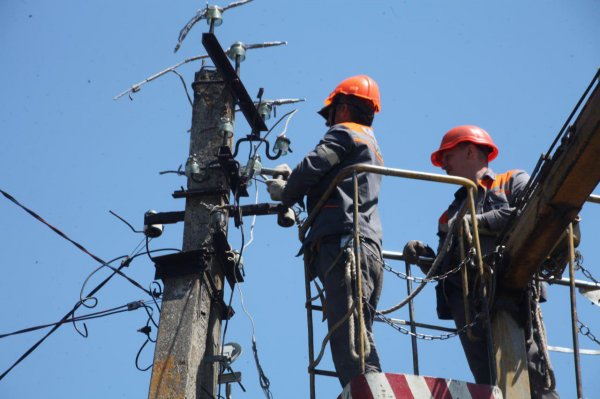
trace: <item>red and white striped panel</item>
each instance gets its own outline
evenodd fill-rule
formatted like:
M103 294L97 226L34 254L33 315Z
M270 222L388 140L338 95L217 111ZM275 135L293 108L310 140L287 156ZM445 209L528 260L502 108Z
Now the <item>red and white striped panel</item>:
M368 373L354 378L343 390L338 399L453 399L502 399L502 393L498 387L486 385L469 383L461 381L403 374L381 373Z

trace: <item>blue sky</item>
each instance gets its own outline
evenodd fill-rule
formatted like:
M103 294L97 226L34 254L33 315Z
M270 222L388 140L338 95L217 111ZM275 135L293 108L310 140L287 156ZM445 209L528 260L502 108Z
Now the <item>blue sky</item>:
M332 88L343 78L360 73L372 75L382 90L382 110L374 125L387 167L440 173L428 160L444 132L458 124L477 124L489 131L501 151L491 167L498 171L521 168L531 172L540 154L546 150L600 65L600 1L500 1L289 1L257 0L245 6L225 13L225 23L215 31L224 48L236 41L251 43L287 39L288 46L249 52L240 72L251 97L263 86L266 98L307 98L287 128L294 152L282 160L293 166L315 145L326 129L316 112ZM185 203L170 197L186 180L174 175L158 175L159 171L175 169L187 159L191 110L179 79L171 73L143 87L132 99L113 101L113 97L133 84L181 60L204 53L199 37L208 28L203 22L194 27L178 53L173 53L179 31L203 3L141 0L96 2L23 0L0 2L0 41L4 55L0 69L0 126L3 144L0 148L0 187L105 260L130 253L142 238L107 212L111 209L139 228L146 210L182 211ZM0 398L43 398L135 398L147 396L150 374L137 371L133 361L145 337L136 331L146 323L145 312L139 310L87 322L89 336L86 340L66 324L0 382ZM302 262L294 256L299 246L295 229L281 230L270 216L257 219L252 245L245 251L246 282L242 284L245 306L254 320L260 359L275 398L303 398L308 396L306 324ZM82 284L98 264L3 197L0 202L3 277L0 283L2 310L1 333L59 320L78 300ZM453 187L385 178L381 198L385 249L400 251L407 240L417 238L434 244L437 219L452 198ZM419 342L421 374L472 380L457 338L447 341ZM235 293L233 305L236 310L225 340L239 342L245 350L233 367L242 372L248 398L262 397L251 349L251 324ZM410 339L378 323L374 329L385 372L412 372ZM568 290L554 286L543 309L551 345L571 347ZM594 266L600 263L597 240L600 205L587 204L582 212L584 265L598 278ZM117 277L97 295L99 311L146 298L145 293ZM0 339L0 369L5 370L44 333L37 332ZM572 355L551 354L563 398L575 397ZM598 357L582 356L584 394L589 398L599 397ZM432 286L416 299L417 318L424 323L438 323ZM381 307L388 307L405 297L405 282L387 273ZM149 259L140 256L126 272L146 287L151 283L155 270ZM599 309L578 295L579 317L600 338ZM162 237L151 242L151 248L181 248L182 226L169 225ZM341 390L336 380L323 377L317 379L319 397L334 397ZM151 363L154 347L148 345L141 354L141 366ZM179 69L190 86L197 63ZM250 133L242 117L237 118L236 138ZM240 233L232 225L229 238L233 246L240 246ZM580 335L582 348L598 349L598 345ZM109 273L105 269L90 279L91 287ZM263 185L259 186L259 202L269 200ZM325 336L323 326L317 321L316 337ZM295 108L280 107L278 116ZM404 309L394 317L408 318ZM235 398L244 394L234 386ZM251 220L244 225L248 237ZM323 368L332 367L327 356Z

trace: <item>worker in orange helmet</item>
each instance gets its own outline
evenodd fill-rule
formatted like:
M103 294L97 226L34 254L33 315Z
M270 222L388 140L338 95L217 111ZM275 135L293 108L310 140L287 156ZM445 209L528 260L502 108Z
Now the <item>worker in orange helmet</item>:
M529 179L527 173L519 169L497 174L487 165L498 156L498 149L491 137L484 129L476 126L466 125L453 128L445 134L438 149L430 155L433 166L441 167L448 175L471 179L478 187L475 202L482 254L489 255L495 251L498 236L514 213L516 199L523 193ZM470 368L477 384L492 384L490 362L495 360L489 356L486 332L480 317L471 330L473 337L469 338L463 328L467 323L460 271L452 273L461 263L458 238L454 238L449 249L440 264L437 274L442 275L450 272L449 276L441 280L436 287L438 318L443 319L453 319L460 332L459 336ZM555 388L555 380L545 346L545 332L543 324L530 317L532 307L538 307L539 299L545 300L545 287L532 284L529 290L520 298L516 299L509 310L525 327L526 342L531 398L559 398ZM467 199L467 190L463 187L456 192L452 203L439 219L438 230L439 241L438 254L447 236L453 229L457 214ZM404 248L403 253L408 263L418 264L426 274L430 267L420 265L419 257L436 257L435 252L421 241L409 241ZM475 315L483 310L475 286L475 272L469 272L469 320L475 320ZM465 218L472 227L471 218L468 213Z
M346 167L358 164L384 165L372 127L375 113L380 111L380 93L376 82L365 74L344 79L331 93L325 101L325 105L318 113L324 118L329 129L313 151L308 154L292 171L287 181L274 179L267 182L272 200L279 200L289 207L307 197L307 210L310 214L340 171ZM340 383L344 386L363 371L358 357L360 333L357 312L348 312L352 306L352 282L348 280L351 256L346 250L352 247L354 226L353 218L354 198L353 177L349 176L340 182L314 219L303 245L304 260L313 277L317 276L323 285L325 293L324 311L331 334L330 343L334 364ZM380 362L373 338L372 325L383 282L381 255L382 227L377 207L381 180L381 175L358 173L359 228L362 248L360 263L362 284L365 351L365 372L381 372ZM280 165L284 171L287 165Z

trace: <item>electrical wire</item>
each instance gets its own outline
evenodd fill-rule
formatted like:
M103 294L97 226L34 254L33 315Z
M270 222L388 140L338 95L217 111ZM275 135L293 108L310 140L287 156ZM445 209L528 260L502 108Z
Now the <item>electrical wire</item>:
M75 321L80 321L96 319L138 309L141 307L147 306L143 301L135 301L123 305L87 314L70 318L64 321L59 321L26 328L8 333L0 334L0 339L35 331L46 328ZM140 306L135 307L136 305ZM144 303L144 305L140 304Z
M85 280L81 288L80 293L80 300L85 307L92 308L96 305L89 306L85 305L85 301L92 298L88 297L83 298L83 293L88 282L94 274L103 268L107 267L116 272L115 268L109 264L105 264L100 266L93 271ZM141 284L131 278L124 273L119 270L117 273L125 278L137 287L143 290L147 294L151 297L153 297L153 293L149 290L145 289ZM134 249L131 253L127 258L131 258L136 255L140 253L142 249L141 246L146 238L144 238Z
M279 137L283 136L286 134L288 127L289 123L292 118L298 111L297 109L292 111L287 119L283 130L278 136Z
M36 219L47 226L57 234L65 239L70 242L83 252L85 253L101 264L106 264L103 260L90 252L84 247L70 238L64 233L60 230L49 223L44 219L36 213L23 205L17 200L12 196L6 192L0 189L0 193L4 195L8 199L24 210Z
M254 356L255 363L259 374L259 383L267 399L272 399L273 396L270 390L270 382L263 369L260 363L256 341L255 334L255 323L253 318L248 311L245 306L243 294L240 284L238 283L236 273L234 273L235 285L237 287L240 297L240 303L245 314L251 322L252 330L251 338L252 344L252 348ZM240 226L240 229L242 237L242 250L244 247L243 243L244 239L244 233L243 226ZM240 254L240 260L241 258L241 252Z
M144 372L152 368L153 367L153 363L146 367L142 369L139 365L139 358L143 350L148 343L149 342L156 343L157 338L153 339L150 335L152 329L149 322L152 322L158 330L158 324L154 321L153 316L153 307L143 304L144 307L148 316L145 326L139 329L138 331L146 335L146 339L138 351L136 355L135 361L135 365L138 370Z
M143 231L136 230L133 226L122 217L117 214L111 210L108 212L120 220L125 224L135 233L143 233Z
M193 108L193 102L190 96L185 80L182 75L178 72L174 70L171 70L171 72L175 74L179 77L181 81L187 97L189 103Z
M250 229L250 239L247 244L243 245L242 251L246 250L252 243L254 239L253 231L254 231L255 224L257 219L257 215L254 215L253 218ZM255 185L255 205L258 204L259 200L259 192L258 187L259 186Z
M109 265L103 265L96 269L88 276L84 282L80 291L80 304L87 308L95 308L98 302L98 299L94 297L84 297L83 294L86 285L90 278L98 271L106 266L107 267L116 272L116 269ZM143 238L125 259L124 261L127 265L130 264L127 260L141 253L144 240ZM141 289L152 298L154 299L154 295L151 291L144 288L136 281L127 276L122 272L118 273L123 276L130 281L139 288ZM83 322L84 331L86 332L81 332L78 328L75 321L73 321L73 326L75 329L82 337L87 338L88 332L87 325ZM94 300L93 305L88 305L85 303L89 300Z
M243 220L238 196L234 196L234 204L235 208L239 213L239 219L241 222L240 226L241 236L241 248L233 273L235 281L234 285L237 284L237 271L239 267L241 261L245 246L244 244L245 240L243 229ZM226 336L229 322L229 318L227 318L223 329L222 341L224 344ZM228 303L228 307L230 309L233 298L234 290L234 286L231 291L230 296ZM218 392L218 396L221 397L221 385L219 385ZM223 354L223 350L224 348L222 344L221 349L221 357ZM223 370L221 365L220 368L220 375Z
M54 226L49 223L35 212L23 205L11 195L4 191L0 189L0 193L8 199L24 210L32 216L39 221L44 224L57 234L63 238L71 243L83 252L91 257L103 266L112 267L106 262L99 257L93 254L87 250L84 246L73 240L69 237L63 232ZM143 290L148 293L143 287L136 282L120 272L120 270L114 269L112 270L120 275L139 288Z
M298 111L296 110L298 109L294 110L293 110L285 114L281 117L278 120L267 132L263 138L265 140L278 124L286 117ZM261 144L262 146L263 141L262 141L256 146L255 153L259 152L258 151L258 149L260 149Z
M21 362L26 358L63 324L67 322L74 314L77 309L82 305L78 302L60 321L55 324L53 328L33 345L7 369L0 375L0 381L9 373ZM91 297L109 282L117 273L121 269L128 266L133 260L143 254L141 253L129 259L126 255L117 257L108 262L111 263L120 259L125 259L117 269L87 294L87 297ZM169 248L153 250L152 252L168 251L172 251L175 249Z

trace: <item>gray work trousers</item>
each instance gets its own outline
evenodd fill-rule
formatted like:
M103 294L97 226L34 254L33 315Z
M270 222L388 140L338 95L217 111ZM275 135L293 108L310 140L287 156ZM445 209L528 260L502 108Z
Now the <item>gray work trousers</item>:
M323 238L311 252L312 261L310 269L314 271L323 285L325 296L324 311L330 331L348 312L348 302L345 278L346 255L337 256L344 250L341 236ZM370 344L370 352L365 360L365 372L381 372L380 362L373 337L372 328L375 314L383 283L383 273L380 249L376 245L362 243L360 266L362 274L363 316L368 339ZM360 359L353 358L351 354L349 321L345 320L333 333L330 338L330 344L333 361L340 382L343 387L349 383L354 377L362 373L360 366ZM358 320L355 321L355 342L359 340L358 327ZM355 344L355 351L359 354L359 345Z
M485 328L481 322L472 327L472 334L480 339L472 341L468 338L466 332L460 334L459 337L471 371L475 379L475 382L481 384L491 384L487 344ZM550 390L545 387L545 378L546 368L540 351L534 339L531 324L525 328L527 357L531 396L532 399L558 399L560 395L554 390ZM462 290L460 287L448 287L447 285L445 292L457 330L461 328L466 324Z

